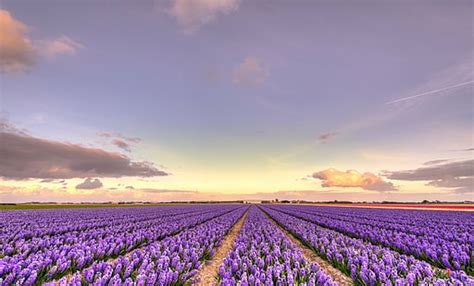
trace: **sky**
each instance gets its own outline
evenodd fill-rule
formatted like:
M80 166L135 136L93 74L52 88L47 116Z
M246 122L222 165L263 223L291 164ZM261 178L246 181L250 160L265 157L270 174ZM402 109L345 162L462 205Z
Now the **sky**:
M318 1L181 0L157 1L63 1L3 0L0 7L0 202L56 201L60 202L266 199L337 200L366 201L474 200L474 104L474 6L472 1Z

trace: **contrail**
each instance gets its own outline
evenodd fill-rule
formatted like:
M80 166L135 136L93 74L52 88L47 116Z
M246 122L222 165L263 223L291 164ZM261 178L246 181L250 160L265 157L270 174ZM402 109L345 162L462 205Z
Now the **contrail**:
M474 83L474 79L470 81L466 82L455 85L442 88L426 92L411 96L402 98L395 100L387 102L386 104L391 104L405 101L413 99L419 97L435 93L458 87Z

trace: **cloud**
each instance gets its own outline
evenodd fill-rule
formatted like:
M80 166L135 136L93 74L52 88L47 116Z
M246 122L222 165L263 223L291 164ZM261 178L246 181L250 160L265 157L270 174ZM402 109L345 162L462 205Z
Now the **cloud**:
M426 167L422 167L417 169L410 170L396 171L388 171L383 174L391 179L398 180L415 181L432 180L436 180L441 179L445 177L469 177L474 176L473 172L474 170L474 160L468 160L464 161L460 161Z
M5 195L9 195L13 194L13 193L21 188L14 186L12 186L0 185L0 194Z
M19 180L35 178L44 179L61 179L95 177L112 177L135 176L141 177L164 176L169 175L166 172L159 170L150 162L135 162L126 156L114 152L110 152L96 148L86 147L76 144L43 139L30 136L0 131L0 176L4 178L15 179Z
M16 134L21 135L28 136L29 134L27 130L23 128L20 128L16 126L7 120L7 119L0 117L0 132L4 132Z
M441 159L439 160L435 160L429 161L424 163L423 165L429 166L433 165L437 165L439 164L448 162L450 160L445 159Z
M238 67L236 67L233 73L233 83L237 85L247 87L251 87L259 85L263 83L267 79L269 75L269 71L261 65L258 59L251 57L246 57L242 63L240 63Z
M180 190L159 190L146 192L139 189L134 190L114 189L96 189L76 191L57 188L28 188L5 186L0 186L0 201L5 202L29 202L34 201L49 202L53 201L60 202L71 202L140 201L158 202L181 201L211 201L246 200L272 200L277 198L281 200L333 201L335 200L344 201L381 201L385 200L392 201L421 201L427 198L427 193L402 193L398 192L388 193L382 193L361 191L313 190L289 190L270 192L260 192L244 194L235 194L211 192L204 192ZM430 193L430 200L438 199L444 201L461 201L466 200L465 194L453 193Z
M0 9L0 71L3 72L21 72L29 70L35 63L36 57L36 53L31 40L25 35L28 31L28 27L23 23L14 18L7 10Z
M84 47L83 45L77 42L66 36L62 36L58 38L50 41L46 41L42 46L41 51L45 56L49 57L53 57L57 55L72 55L76 54L77 50Z
M390 191L395 191L396 189L393 184L389 182L385 182L382 178L370 172L366 172L362 174L357 171L353 170L349 170L345 172L341 171L332 168L315 173L311 176L316 179L322 180L321 187L357 187L368 190L381 191L379 192Z
M53 201L60 202L70 202L139 201L159 202L180 201L215 201L238 200L272 200L277 198L281 200L334 201L332 200L348 201L421 201L427 198L428 193L420 192L407 193L405 192L372 192L361 190L354 191L346 190L285 190L272 192L236 193L205 192L182 190L158 189L137 189L133 190L125 189L96 189L76 191L59 188L31 188L0 185L0 202L27 202L34 201L49 202ZM461 201L472 198L466 198L466 194L458 193L433 192L429 194L429 199L434 200L438 199L444 201Z
M339 132L327 132L322 134L318 137L318 141L322 143L325 143L336 136L339 135Z
M17 203L34 201L45 202L103 202L112 201L116 202L123 201L148 201L152 202L205 200L212 199L217 200L228 196L216 193L202 193L194 191L180 190L156 189L138 189L134 190L115 188L86 188L79 190L70 190L62 188L28 187L21 187L0 185L0 202L13 202Z
M111 142L112 144L125 151L130 152L131 152L131 148L130 144L120 139L113 139Z
M67 182L63 179L61 180L51 179L43 179L39 182L42 183L48 183L59 184L63 184Z
M464 178L456 177L445 177L445 178L432 181L431 181L426 185L443 188L455 188L451 191L458 193L469 193L474 191L474 177L462 177Z
M0 8L0 72L4 73L23 72L30 70L37 61L38 56L52 57L56 55L74 55L78 49L84 46L66 36L62 36L56 39L49 41L40 41L34 42L26 35L29 30L28 26L20 21L14 18L10 12Z
M131 152L131 147L132 147L130 143L137 143L142 141L142 139L138 137L134 137L126 136L120 133L116 132L98 132L97 134L98 136L111 139L110 143L115 146L127 152Z
M168 13L174 17L181 28L185 33L192 33L198 30L202 26L215 20L216 17L220 14L224 15L235 11L239 8L240 0L174 0L171 7L168 9Z
M465 152L474 151L474 148L465 148L467 149L453 150L456 151L461 151Z
M139 190L146 193L158 194L171 193L196 193L196 191L180 190L161 189L146 188L142 189Z
M138 143L142 141L143 140L139 137L126 136L121 133L117 132L98 132L97 135L101 137L108 138L117 138L122 139L128 142L133 143Z
M466 160L464 161L460 161L435 164L424 164L424 166L413 170L389 171L384 172L384 175L391 179L407 181L429 181L427 185L444 188L451 188L453 192L465 193L466 192L472 192L474 189L473 179L474 181L474 160Z
M76 189L95 189L100 188L104 185L102 183L99 179L96 179L86 178L85 181L77 185L76 184Z

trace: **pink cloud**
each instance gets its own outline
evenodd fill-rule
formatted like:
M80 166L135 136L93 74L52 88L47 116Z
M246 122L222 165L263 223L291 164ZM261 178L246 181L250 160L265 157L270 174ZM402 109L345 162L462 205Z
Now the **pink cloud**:
M115 146L125 151L130 152L131 152L131 147L133 146L129 143L138 143L142 141L142 139L138 137L136 137L126 136L120 133L116 132L98 132L97 134L98 136L111 139L110 143Z
M34 64L36 60L36 53L31 40L25 35L28 31L28 27L23 23L13 17L10 12L0 9L0 33L1 37L0 46L0 72L21 72L29 70Z
M112 144L125 151L130 152L131 150L131 145L126 142L120 139L113 139L111 142Z
M58 55L74 55L78 49L83 47L81 44L66 36L62 36L56 39L49 41L39 41L33 42L27 35L29 28L26 24L14 18L10 12L0 8L0 33L1 37L0 46L0 71L5 73L18 72L24 72L30 70L32 66L36 63L38 56L52 57Z
M269 71L264 67L262 65L259 60L253 57L247 57L235 69L233 75L233 83L237 85L247 87L251 87L259 85L263 83L269 76Z
M45 42L42 48L42 52L45 56L49 57L53 57L57 55L72 55L76 54L77 50L84 47L83 45L77 42L66 36L62 36L50 41Z

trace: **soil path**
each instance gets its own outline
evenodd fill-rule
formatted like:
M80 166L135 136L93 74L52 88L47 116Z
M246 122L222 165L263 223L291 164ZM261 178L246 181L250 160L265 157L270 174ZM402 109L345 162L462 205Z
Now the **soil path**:
M283 233L289 238L291 242L295 244L302 250L302 254L304 258L310 262L314 262L318 264L322 268L326 271L326 273L332 277L333 281L337 283L342 286L354 285L354 284L351 278L347 276L338 269L334 267L328 262L320 257L313 251L302 243L300 240L295 237L285 229L278 224L273 218L269 216L266 212L262 210L265 215L276 225L280 228Z
M199 268L198 273L194 277L196 282L192 285L205 286L214 285L216 282L216 276L218 272L219 268L227 254L233 247L233 244L246 218L248 212L248 208L238 221L237 221L224 238L221 243L218 247L212 259L207 261Z

